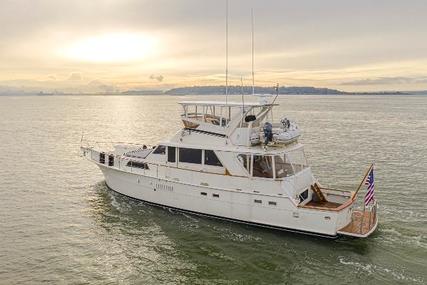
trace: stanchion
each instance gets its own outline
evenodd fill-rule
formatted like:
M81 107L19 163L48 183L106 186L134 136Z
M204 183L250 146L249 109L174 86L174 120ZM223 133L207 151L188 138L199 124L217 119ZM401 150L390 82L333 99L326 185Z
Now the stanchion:
M365 213L366 207L365 209L365 204L364 204L362 216L361 221L359 233L362 234L363 225Z

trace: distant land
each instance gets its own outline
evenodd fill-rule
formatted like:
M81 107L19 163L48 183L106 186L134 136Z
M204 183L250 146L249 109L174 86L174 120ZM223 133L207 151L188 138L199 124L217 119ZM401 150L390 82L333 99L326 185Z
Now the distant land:
M280 86L278 92L281 95L355 95L359 94L396 95L409 95L409 92L392 91L376 92L346 92L334 89L327 88L305 87L290 87ZM225 94L225 86L194 86L192 87L186 87L174 88L163 92L168 95L218 95ZM239 95L243 93L246 94L252 94L252 86L244 86L242 91L242 86L228 86L228 94L233 95ZM266 87L254 86L254 94L276 94L277 92L276 87Z
M0 88L0 95L30 95L49 96L54 95L58 96L75 95L182 95L221 95L225 94L225 86L193 86L189 87L184 87L174 88L167 90L160 90L156 89L150 90L145 89L141 90L129 90L121 92L104 92L92 93L76 92L70 93L58 91L52 92L43 91L35 92L27 92L16 89L9 89L9 90ZM302 87L295 86L291 87L281 86L277 89L280 95L416 95L427 94L427 90L413 91L392 91L370 92L348 92L335 89L304 86ZM228 86L228 94L235 95L246 94L252 94L252 86ZM254 89L255 94L277 94L277 91L275 87L267 87L255 86Z

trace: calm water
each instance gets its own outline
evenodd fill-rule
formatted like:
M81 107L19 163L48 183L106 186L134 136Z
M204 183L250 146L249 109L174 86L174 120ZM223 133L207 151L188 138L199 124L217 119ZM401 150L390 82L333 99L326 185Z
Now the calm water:
M154 145L157 140L174 133L180 127L178 102L183 97L125 97L107 96L91 97L0 97L0 284L37 284L43 282L57 284L175 284L426 284L427 277L427 96L283 96L281 111L297 121L304 132L303 140L308 158L316 175L324 185L347 189L355 189L370 162L376 161L376 190L379 203L380 225L376 234L366 240L340 239L333 241L260 229L181 214L145 205L107 190L100 172L95 166L79 157L79 142L83 130L88 138L110 141L142 142Z

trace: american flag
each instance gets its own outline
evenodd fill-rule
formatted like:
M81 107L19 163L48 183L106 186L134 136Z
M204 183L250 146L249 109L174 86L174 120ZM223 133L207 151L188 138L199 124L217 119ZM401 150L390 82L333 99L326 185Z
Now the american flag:
M370 205L368 204L375 200L374 191L374 170L373 165L365 181L365 185L367 186L367 192L365 196L365 206Z

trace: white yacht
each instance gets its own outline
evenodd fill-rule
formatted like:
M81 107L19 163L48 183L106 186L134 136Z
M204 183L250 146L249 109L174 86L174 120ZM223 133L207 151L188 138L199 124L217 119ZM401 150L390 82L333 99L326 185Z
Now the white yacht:
M345 191L325 188L315 179L305 157L303 145L298 141L299 130L296 124L284 118L279 123L271 122L273 108L278 105L270 103L243 103L201 102L180 102L183 109L181 117L184 127L172 137L151 148L144 145L115 145L113 150L100 149L95 145L82 145L81 149L84 156L98 166L104 174L107 186L118 193L156 205L201 215L264 227L330 237L345 235L357 237L367 237L376 229L378 222L375 205L369 209L356 210L356 191Z

